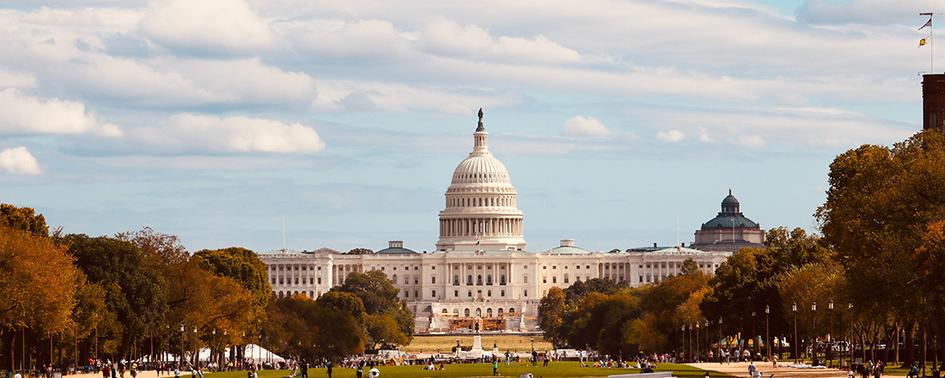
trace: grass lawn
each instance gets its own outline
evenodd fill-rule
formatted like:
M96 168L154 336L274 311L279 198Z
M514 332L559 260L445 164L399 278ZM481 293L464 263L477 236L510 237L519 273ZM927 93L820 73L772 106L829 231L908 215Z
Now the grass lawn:
M438 351L445 353L449 353L456 344L456 340L460 341L461 345L468 347L472 345L473 339L473 335L444 335L440 336L436 335L415 336L409 345L401 349L408 353L434 353ZM481 335L483 349L488 350L492 350L493 344L496 344L503 353L507 350L523 352L530 352L532 349L532 340L534 340L534 346L536 350L544 351L553 349L550 342L546 342L539 336L507 335Z
M552 362L549 367L533 367L520 364L514 364L509 367L500 364L499 372L501 376L507 376L517 377L522 374L530 372L536 377L581 377L604 376L618 374L638 373L637 369L619 369L581 368L578 362ZM491 364L479 363L475 364L461 364L447 365L443 371L424 371L420 365L408 366L391 366L379 367L381 378L398 377L488 377L492 376ZM657 371L673 371L675 377L703 377L706 371L685 365L667 364L661 364ZM209 373L206 378L246 378L246 373L241 371L233 372ZM259 378L282 378L288 375L288 371L260 371ZM351 369L333 369L333 377L355 377L355 371ZM309 378L318 378L327 377L326 369L309 369ZM710 377L729 377L722 374L710 371Z

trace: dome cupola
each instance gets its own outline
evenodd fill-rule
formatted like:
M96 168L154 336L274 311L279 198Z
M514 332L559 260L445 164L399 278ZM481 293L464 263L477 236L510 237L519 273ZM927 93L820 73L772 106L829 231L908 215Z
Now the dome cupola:
M444 210L440 212L440 238L437 244L437 250L524 250L525 244L522 234L523 228L523 214L516 206L517 192L511 182L510 176L504 164L492 155L488 148L488 133L483 123L483 113L481 108L478 113L479 121L474 136L474 148L465 159L457 165L453 173L451 183L446 193L446 205Z

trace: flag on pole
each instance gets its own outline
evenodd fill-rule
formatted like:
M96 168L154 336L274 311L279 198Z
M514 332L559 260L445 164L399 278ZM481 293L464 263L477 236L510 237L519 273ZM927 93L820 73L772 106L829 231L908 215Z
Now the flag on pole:
M926 45L927 42L925 38L923 38L919 40L919 47L921 47L925 45Z
M924 25L917 29L920 30L921 30L927 27L931 27L932 25L932 18L930 18Z

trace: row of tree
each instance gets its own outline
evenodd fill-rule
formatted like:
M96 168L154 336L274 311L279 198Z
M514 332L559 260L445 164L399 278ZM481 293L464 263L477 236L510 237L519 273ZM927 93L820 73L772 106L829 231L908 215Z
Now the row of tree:
M0 332L0 368L30 369L47 365L84 365L90 360L159 360L168 356L190 362L201 348L211 348L214 363L243 358L235 347L228 357L221 352L227 347L254 343L267 345L277 354L310 360L335 359L362 352L365 347L408 344L413 334L413 320L392 283L381 272L351 274L343 285L315 301L303 296L279 300L273 297L264 263L250 250L236 247L188 253L176 237L147 229L110 236L92 237L80 234L63 235L58 229L51 233L43 216L28 208L2 204L0 208Z
M764 248L746 248L732 255L710 278L688 267L682 275L640 288L627 288L614 284L592 283L593 290L551 290L541 303L540 322L547 338L559 345L590 347L606 353L624 356L642 350L653 352L692 351L693 327L699 324L703 338L694 351L705 353L722 338L740 335L743 341L760 339L772 349L755 349L763 353L776 352L775 337L793 344L783 352L804 351L813 341L847 340L858 346L856 357L910 363L932 359L936 365L943 359L945 332L945 242L945 137L940 131L924 131L892 147L865 145L839 155L830 166L828 200L815 212L822 234L810 235L801 229L774 228L768 232Z

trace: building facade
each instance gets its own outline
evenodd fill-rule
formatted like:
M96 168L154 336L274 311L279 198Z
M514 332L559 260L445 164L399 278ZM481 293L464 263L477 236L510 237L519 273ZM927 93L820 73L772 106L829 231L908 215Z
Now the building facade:
M740 202L732 194L730 189L728 195L722 200L720 212L712 219L702 224L701 228L695 232L695 240L691 247L699 250L736 252L743 248L764 248L765 234L759 224L744 216L740 208Z
M595 252L578 247L572 239L561 240L559 246L546 251L527 252L524 236L524 213L517 208L517 194L506 167L488 151L488 134L483 124L480 109L478 126L474 134L473 151L454 170L451 183L446 192L444 208L439 214L439 238L434 252L421 253L405 248L401 241L390 241L388 247L371 254L346 254L325 248L310 252L278 252L259 255L267 266L269 280L276 296L302 294L315 298L341 284L350 272L383 271L399 290L399 294L415 315L415 329L417 334L461 333L472 332L477 321L483 332L538 333L537 310L539 301L551 287L566 288L575 282L603 278L638 286L653 283L681 273L683 260L693 259L706 274L712 274L732 253L724 251L704 251L680 246L607 252Z

